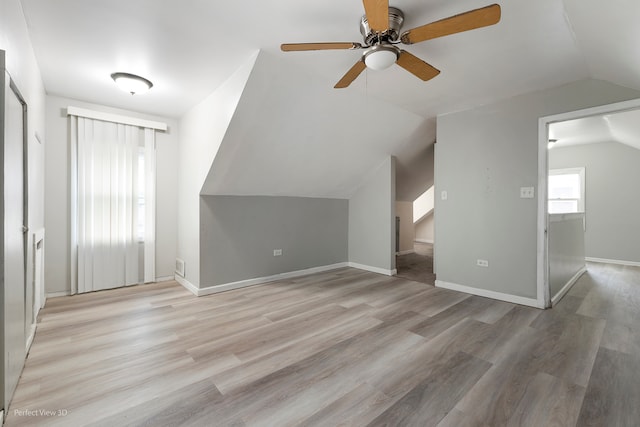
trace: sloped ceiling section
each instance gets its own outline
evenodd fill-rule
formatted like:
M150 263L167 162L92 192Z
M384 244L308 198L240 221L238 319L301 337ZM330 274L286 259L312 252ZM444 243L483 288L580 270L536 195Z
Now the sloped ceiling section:
M362 177L390 155L396 155L409 147L427 146L430 142L421 130L425 120L420 116L374 99L347 91L330 91L296 67L284 68L275 55L261 52L257 59L233 118L203 186L201 194L218 195L252 195L348 198L362 183Z
M640 39L640 26L637 21L640 16L640 2L632 0L564 0L568 21L574 32L578 44L585 58L588 68L590 77L609 81L613 83L635 89L640 91L640 57L638 46Z
M557 140L554 145L559 147L563 146L615 141L640 150L640 110L632 110L617 113L594 116L554 123L549 126L549 138Z

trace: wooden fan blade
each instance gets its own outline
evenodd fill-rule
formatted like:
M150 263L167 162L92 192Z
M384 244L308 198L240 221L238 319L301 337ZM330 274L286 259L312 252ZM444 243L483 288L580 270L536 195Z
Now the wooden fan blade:
M482 8L470 11L447 18L419 27L407 31L402 34L401 39L402 43L407 44L412 44L448 35L479 28L495 24L500 21L501 13L501 7L497 4L493 4Z
M342 78L333 88L345 88L349 86L364 70L366 66L363 60L359 60Z
M371 29L376 32L385 32L389 27L389 0L363 0L363 3L367 20Z
M350 42L328 42L324 43L303 43L281 44L281 51L300 51L323 50L359 49L363 47L360 43Z
M439 70L410 53L406 51L402 50L396 62L400 66L424 81L427 81L437 76L440 72Z

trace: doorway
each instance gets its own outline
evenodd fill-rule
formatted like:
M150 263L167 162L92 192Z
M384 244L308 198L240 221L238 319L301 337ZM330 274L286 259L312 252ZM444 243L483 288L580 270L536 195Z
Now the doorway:
M434 191L433 186L412 202L397 201L395 206L397 218L397 241L401 242L396 248L396 268L398 277L435 286L435 276L433 268L434 247L433 234L433 222L434 216L433 207L434 203L433 198Z
M582 120L590 122L599 117L603 119L615 114L625 114L640 109L640 99L639 99L550 116L542 117L539 121L539 143L538 222L538 299L546 307L551 307L554 296L550 284L552 280L550 268L552 262L550 258L550 225L548 210L548 196L549 192L548 171L554 167L549 160L549 144L555 144L553 140L557 138L549 132L552 127L565 122L577 123ZM576 272L576 276L570 279L561 291L566 293L581 273ZM590 227L589 206L588 194L587 197L587 213L583 221L586 227ZM611 195L620 194L616 188L610 188L606 191ZM585 259L590 260L589 251L587 250ZM613 212L612 206L606 206L609 212ZM588 178L590 173L588 166L586 172ZM555 296L556 301L564 294ZM607 128L611 128L611 123L606 123ZM554 162L555 168L559 165ZM593 129L590 134L594 134Z

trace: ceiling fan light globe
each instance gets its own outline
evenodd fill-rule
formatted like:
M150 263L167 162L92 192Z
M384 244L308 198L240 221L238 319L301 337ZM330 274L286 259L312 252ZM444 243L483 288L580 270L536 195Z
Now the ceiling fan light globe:
M367 68L374 70L382 70L388 68L395 63L398 58L398 52L394 47L388 46L375 46L363 56Z

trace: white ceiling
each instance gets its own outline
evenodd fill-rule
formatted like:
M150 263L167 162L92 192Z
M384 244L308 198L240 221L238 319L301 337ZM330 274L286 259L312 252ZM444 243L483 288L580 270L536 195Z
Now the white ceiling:
M563 146L595 143L604 142L618 142L640 150L640 110L632 110L617 113L594 116L554 123L549 126L549 139L557 139L555 146L559 147Z
M288 0L203 1L199 0L91 0L21 0L47 91L54 94L172 117L177 117L216 88L258 48L278 55L284 68L293 63L306 68L329 90L358 59L361 51L280 52L279 45L284 42L337 41L361 41L358 24L363 11L361 0L326 0L319 2ZM405 48L443 71L435 80L424 83L398 67L379 72L367 71L347 90L379 98L425 117L470 107L533 90L549 87L591 76L640 89L640 56L637 51L640 29L635 20L640 14L640 3L626 0L511 0L501 2L503 20L497 25L412 45ZM404 10L406 29L490 4L491 0L392 0L390 4ZM144 97L132 97L117 90L108 76L117 70L141 74L154 82L155 88Z
M361 51L280 52L279 45L285 42L349 41L360 42L359 21L364 11L361 0L328 0L312 2L295 0L246 0L242 1L198 0L56 0L21 0L30 34L47 93L130 110L176 118L211 93L259 50L276 64L265 68L286 75L299 74L299 78L309 82L311 100L298 98L305 108L327 117L327 126L314 126L316 149L339 135L350 135L348 165L314 152L312 170L334 177L331 188L317 180L303 188L290 178L287 185L274 177L269 192L258 174L244 188L236 188L235 176L217 177L230 185L215 191L227 193L341 196L358 180L348 171L373 169L383 156L397 155L399 179L421 176L418 164L411 159L428 149L435 139L435 117L439 114L466 109L520 94L591 77L640 90L640 57L638 53L640 2L625 0L501 0L502 18L499 24L404 47L442 71L439 76L424 83L398 66L382 71L365 71L349 88L337 90L332 87L359 58ZM282 115L292 115L290 90L271 94L268 108L261 110L263 125L251 124L252 116L235 117L235 130L248 126L247 137L235 141L247 155L229 157L235 168L247 171L259 164L263 176L268 173L290 175L282 158L296 154L298 132L305 132L305 123L294 123ZM493 0L392 0L391 5L405 11L404 30L490 4ZM132 96L118 90L109 77L116 70L139 74L155 82L152 90L143 96ZM388 132L359 132L369 123L396 125L403 110L407 114L400 124L411 123L389 140ZM346 97L355 120L344 119L351 112L335 108L335 97ZM261 152L260 164L251 160L254 152ZM287 128L274 129L268 123L280 123ZM375 156L359 155L369 149ZM267 142L271 149L262 150Z

